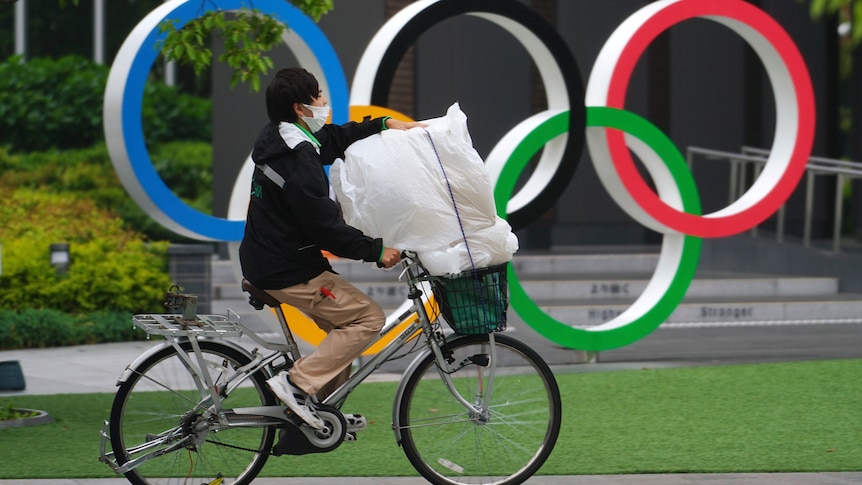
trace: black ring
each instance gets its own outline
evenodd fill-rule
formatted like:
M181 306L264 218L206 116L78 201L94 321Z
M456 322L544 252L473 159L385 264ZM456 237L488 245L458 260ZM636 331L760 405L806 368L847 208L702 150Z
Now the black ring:
M564 40L537 12L515 0L442 0L427 7L410 19L394 37L382 57L372 85L371 105L388 106L388 96L397 67L406 52L418 39L425 32L433 26L447 19L468 13L491 13L516 21L537 36L549 50L560 70L565 83L569 101L569 130L567 143L560 164L546 187L532 200L523 207L507 215L508 222L515 229L520 229L539 218L556 203L572 179L581 157L585 143L586 111L584 103L585 92L579 68Z

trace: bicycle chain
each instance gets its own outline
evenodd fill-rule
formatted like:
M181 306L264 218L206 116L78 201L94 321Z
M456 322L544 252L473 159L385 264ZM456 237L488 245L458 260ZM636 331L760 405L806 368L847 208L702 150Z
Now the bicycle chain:
M225 443L208 440L205 440L205 442L210 443L217 445L239 450L242 451L246 451L254 453L262 453L268 456L278 456L269 451L255 450L253 449L242 447Z

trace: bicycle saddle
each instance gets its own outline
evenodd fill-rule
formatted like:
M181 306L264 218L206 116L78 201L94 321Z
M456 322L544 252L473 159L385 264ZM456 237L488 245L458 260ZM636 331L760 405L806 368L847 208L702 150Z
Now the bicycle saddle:
M262 310L265 304L274 308L280 306L280 302L275 298L264 291L259 289L250 283L247 279L243 278L242 283L241 283L243 291L249 293L249 303L257 310Z

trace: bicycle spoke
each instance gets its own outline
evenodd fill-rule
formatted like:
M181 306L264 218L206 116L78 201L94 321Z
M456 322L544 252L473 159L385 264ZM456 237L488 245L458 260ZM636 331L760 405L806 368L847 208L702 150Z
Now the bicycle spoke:
M179 391L172 388L168 385L148 375L139 372L135 370L133 370L139 377L165 390L186 401L197 409L204 410L208 410L208 406L204 403L210 399L210 395L203 395L201 401L196 401L193 399L186 396ZM205 392L200 394L206 394Z
M118 391L110 420L112 449L119 466L129 461L132 468L125 476L134 484L165 485L187 483L210 483L220 475L238 485L250 483L265 462L275 436L275 426L226 428L210 417L210 393L199 389L197 383L206 379L189 374L190 369L174 347L166 347L139 365ZM210 373L210 382L220 387L231 379L231 369L238 369L248 362L248 357L234 349L215 342L200 341L205 371ZM250 407L276 404L265 387L263 376L253 374L229 395L225 402L237 407ZM189 353L193 352L187 343L182 349ZM189 354L190 359L198 361L194 354Z
M534 473L549 456L559 431L560 408L558 390L549 369L533 351L516 340L502 336L497 337L493 352L489 352L488 336L461 337L447 344L448 355L456 362L474 362L445 373L437 373L435 360L429 356L409 379L400 403L398 425L401 429L404 450L410 460L423 476L433 483L519 483ZM473 358L481 355L495 355L493 361ZM472 409L464 403L477 402L477 409ZM452 392L460 392L460 399Z

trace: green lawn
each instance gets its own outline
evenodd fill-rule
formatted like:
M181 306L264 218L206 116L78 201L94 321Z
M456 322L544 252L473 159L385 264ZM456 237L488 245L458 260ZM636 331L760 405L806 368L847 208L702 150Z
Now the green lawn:
M563 428L557 446L540 474L558 475L589 474L718 472L786 472L861 471L862 463L862 360L831 361L564 374L558 374L564 409ZM107 466L98 462L100 423L108 417L113 395L105 394L0 397L0 404L47 410L57 422L24 428L0 429L0 478L94 478L115 476ZM367 384L360 386L347 403L345 411L365 413L370 423L355 443L346 443L330 454L271 458L261 474L267 476L395 476L416 474L392 438L390 412L395 383Z

